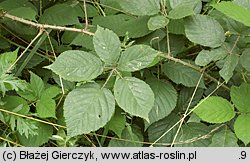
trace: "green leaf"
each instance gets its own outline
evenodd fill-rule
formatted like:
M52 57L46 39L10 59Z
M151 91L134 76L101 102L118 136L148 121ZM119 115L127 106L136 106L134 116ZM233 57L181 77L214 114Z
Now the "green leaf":
M10 90L21 91L25 90L27 85L26 84L24 81L19 79L12 74L2 74L0 77L0 91L3 92L3 96L5 96L6 91Z
M13 131L17 131L22 135L23 135L28 138L29 136L33 135L37 135L37 131L38 127L35 125L35 121L29 119L23 118L19 116L11 115L5 115L6 122L7 121L8 121L9 125Z
M50 86L50 87L44 90L43 92L44 96L46 94L47 97L52 98L56 97L61 91L61 89L56 86Z
M199 80L201 76L201 73L193 69L183 65L179 63L176 63L171 61L166 63L163 66L163 70L164 74L174 82L177 84L183 84L184 86L191 87L195 87L198 83ZM203 77L200 82L199 87L204 88L205 88Z
M192 15L194 15L193 6L191 5L192 6L188 5L181 5L177 7L169 12L169 18L174 19L179 19Z
M236 120L234 124L234 128L236 136L245 143L246 146L250 141L250 114L245 114L243 115L239 115Z
M29 147L37 147L42 145L47 142L48 142L49 138L52 136L53 132L53 127L49 125L33 121L38 128L37 127L37 131L36 129L37 135L29 135L29 137L28 138L22 135L18 134L19 141L20 141L22 145Z
M15 16L22 17L20 18L31 20L36 21L36 16L37 14L35 10L29 7L18 7L20 8L16 8L9 11L8 13Z
M118 69L122 71L126 71L131 72L140 70L147 67L148 66L153 62L158 53L157 51L146 45L135 45L126 49L121 55L118 65Z
M126 126L123 131L122 134L121 139L124 139L129 141L124 141L115 139L111 139L110 144L109 142L109 147L142 147L143 144L142 143L138 143L138 142L142 142L143 141L142 137L143 137L140 131L136 130L137 129L132 126Z
M150 33L151 32L148 28L147 22L148 23L150 17L148 16L143 16L135 17L123 14L118 14L116 15L109 15L104 17L102 16L98 16L93 18L93 23L94 25L98 25L109 29L113 31L119 36L124 36L128 35L129 38L136 38L144 36ZM116 25L112 25L115 21Z
M154 94L150 87L143 81L133 77L125 77L121 79L118 79L115 83L114 88L114 92L115 98L119 106L125 111L135 116L138 116L147 120L148 122L148 115L154 104Z
M149 79L151 80L147 80L147 82L150 86L153 91L155 96L155 100L154 105L152 109L149 114L149 118L150 124L159 120L169 115L171 112L175 107L177 102L177 93L173 86L170 83L162 81L155 79Z
M165 17L161 15L156 15L158 16L151 17L148 22L147 24L150 31L151 30L153 31L157 29L163 28L168 24L169 20Z
M6 52L1 54L0 57L0 70L1 74L0 75L4 75L2 73L6 72L11 65L12 64L14 63L17 57L17 56L19 49L14 50L16 51L10 52Z
M248 0L234 0L233 3L234 3L245 8L250 9L250 1Z
M241 84L238 88L237 86L232 86L231 89L230 93L231 99L233 103L236 107L241 113L250 113L250 84L245 83Z
M107 123L105 127L109 130L112 130L120 139L122 135L122 133L123 129L124 130L126 122L126 118L121 109L116 109L115 113L112 117L111 120Z
M70 81L89 81L95 78L101 74L103 70L103 65L100 59L90 53L78 50L69 50L60 54L60 55L53 64L45 67L46 68L50 69L55 73L59 75L63 78Z
M203 138L201 139L202 136L207 135L211 132L211 129L207 126L205 124L199 123L195 123L191 122L183 126L181 131L178 135L176 139L176 142L175 147L207 147L210 143L211 145L211 138L209 137Z
M20 114L24 114L24 115L28 113L30 109L28 104L27 101L22 98L18 96L7 96L1 99L4 104L3 107L7 109L8 110L13 112L14 111ZM17 111L14 110L18 107L20 106L21 109Z
M19 96L23 97L24 98L29 101L35 101L41 97L38 98L35 93L31 88L30 84L28 82L26 89L24 90L20 90L17 92Z
M206 46L213 48L220 47L225 40L225 38L223 29L221 26L214 18L204 15L194 15L196 16L189 17L185 19L185 32L188 39L193 42L201 45Z
M77 24L79 23L78 16L77 12L74 9L74 8L69 5L65 4L58 4L56 5L55 5L46 9L42 16L40 17L39 22L48 24L57 25L68 25Z
M142 0L124 0L120 1L117 1L122 8L122 9L131 14L140 16L147 15L154 15L160 12L160 1L158 0L146 0L148 1Z
M240 62L243 67L248 71L250 72L250 63L249 65L250 61L250 49L246 49L246 51L245 49L240 57Z
M223 129L213 135L212 139L212 143L208 146L211 147L238 147L237 140L238 142L238 140L235 134L226 126L224 127L223 128Z
M250 26L250 10L240 6L232 2L223 2L215 4L212 6L227 16L237 21L242 23L247 26Z
M171 19L169 22L168 26L169 30L170 33L175 34L181 35L185 35L184 20L182 19Z
M218 48L209 50L202 50L198 55L195 60L195 63L200 66L205 66L209 64L210 62L214 61L214 62L222 59L226 57L228 53L225 48L221 47Z
M20 48L16 49L15 51L2 53L0 56L0 61L1 63L5 61L9 63L10 64L14 63L17 57L17 56L19 49Z
M236 54L231 54L227 56L225 60L225 62L222 69L219 72L220 75L227 83L233 75L233 73L239 61L239 56Z
M44 92L41 97L36 104L36 109L37 113L40 118L50 118L48 117L56 118L55 112L56 106L56 104L54 100L49 96L48 95L46 92Z
M93 38L94 47L97 54L101 59L101 60L105 62L106 64L111 65L115 64L117 62L120 55L121 49L121 44L119 39L117 35L112 31L108 29L104 29L104 28L98 26L97 29L97 30Z
M67 134L71 137L82 134L86 134L92 131L94 131L105 125L111 118L115 110L115 100L112 94L108 89L104 88L102 89L98 87L86 86L87 87L75 89L68 94L65 100L64 107L64 115L67 127Z
M203 120L210 123L223 123L231 120L235 115L234 108L232 104L225 99L221 97L213 96L211 96L206 99L202 100L201 100L194 111L194 113L195 113Z
M100 1L103 6L105 10L103 11L107 14L105 15L112 15L120 12L118 10L123 10L122 9L117 0L100 0ZM113 10L115 9L114 8L118 9L117 10Z
M42 93L44 90L44 83L42 79L37 75L32 72L30 72L30 86L37 99L39 99L41 97Z
M181 5L193 4L197 3L197 0L171 0L169 1L170 5L170 6L172 9L177 7Z
M187 16L194 15L195 11L194 13L195 4L196 6L199 1L200 0L179 0L177 1L170 1L170 6L171 4L172 9L169 13L168 17L172 19L179 19L183 18Z
M181 118L176 115L178 114L172 113L171 114L164 118L154 123L149 126L147 131L148 131L149 142L153 142L157 140L160 137L166 132L168 131L168 133L163 136L157 143L163 143L162 147L163 146L169 146L172 142L176 133L178 126L173 127L180 119ZM155 146L159 146L161 145L157 145Z
M93 39L93 37L92 36L80 33L72 40L73 41L69 44L72 45L74 45L81 46L85 48L90 50L94 50Z

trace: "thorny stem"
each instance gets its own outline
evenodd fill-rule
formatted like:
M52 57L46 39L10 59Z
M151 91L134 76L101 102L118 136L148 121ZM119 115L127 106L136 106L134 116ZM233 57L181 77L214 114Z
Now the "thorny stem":
M28 25L33 26L40 29L50 29L62 31L69 31L83 33L93 36L94 34L94 33L87 31L84 29L73 28L61 26L57 26L45 24L36 23L19 17L15 16L9 14L4 12L5 13L1 13L0 17L3 17L8 18L14 21L15 21Z

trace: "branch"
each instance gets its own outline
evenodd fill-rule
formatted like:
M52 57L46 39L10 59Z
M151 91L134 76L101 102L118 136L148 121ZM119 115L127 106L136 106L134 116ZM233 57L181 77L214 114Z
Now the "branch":
M62 31L69 31L83 33L93 36L95 34L84 29L73 28L61 26L57 26L45 24L36 23L19 17L11 15L5 12L2 12L0 15L0 17L3 17L8 18L14 21L15 21L28 25L41 29L50 29Z

